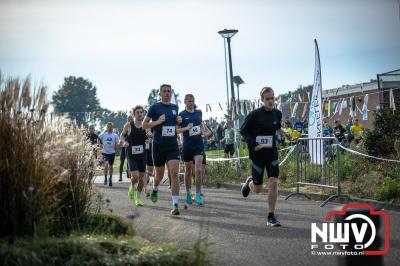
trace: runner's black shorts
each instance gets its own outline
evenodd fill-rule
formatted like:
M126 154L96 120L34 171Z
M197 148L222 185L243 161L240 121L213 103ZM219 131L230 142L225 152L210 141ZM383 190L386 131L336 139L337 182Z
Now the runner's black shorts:
M264 150L252 153L251 159L252 163L252 173L253 183L256 185L263 185L263 179L264 171L266 168L268 177L279 177L279 162L277 149L275 148L269 150Z
M115 157L115 153L111 154L108 154L102 153L103 157L103 161L107 161L108 163L108 164L112 166L114 163Z
M202 164L205 165L206 165L206 154L203 150L202 156L203 154L203 159ZM195 164L194 158L193 160L193 164Z
M193 148L191 149L183 149L182 153L182 157L184 162L189 162L194 161L194 157L199 155L203 155L203 153L204 153L202 148Z
M153 150L146 150L146 164L149 166L154 166L152 151Z
M180 159L178 146L177 144L169 145L154 145L153 143L153 158L154 166L159 167L164 166L168 161L173 160L178 160Z
M225 144L224 153L228 153L232 156L233 155L235 151L234 148L234 144L227 144L226 146Z
M128 163L130 171L138 171L142 173L145 173L146 169L146 155L140 157L129 154L128 157Z

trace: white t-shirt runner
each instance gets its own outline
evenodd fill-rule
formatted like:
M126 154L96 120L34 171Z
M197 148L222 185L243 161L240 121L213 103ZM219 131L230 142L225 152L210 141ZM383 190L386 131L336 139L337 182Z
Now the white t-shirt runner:
M115 133L110 133L106 131L103 131L99 136L99 138L103 144L103 148L102 153L109 154L113 154L116 152L115 149L117 143L119 143L119 136Z

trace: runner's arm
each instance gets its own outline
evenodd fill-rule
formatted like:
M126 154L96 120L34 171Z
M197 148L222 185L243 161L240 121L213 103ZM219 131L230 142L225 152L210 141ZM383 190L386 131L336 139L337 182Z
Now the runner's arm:
M150 129L156 126L157 126L163 122L163 121L159 120L161 119L154 121L150 122L150 117L146 116L145 117L143 121L142 126L145 129Z
M124 147L125 147L125 142L126 144L125 137L128 134L129 126L131 124L127 123L124 126L124 127L120 135L121 146Z
M250 132L250 130L253 126L254 122L254 114L252 111L245 119L240 129L240 133L244 138L248 146L249 150L253 150L257 145L257 143L255 142L255 138ZM226 136L223 138L226 139Z

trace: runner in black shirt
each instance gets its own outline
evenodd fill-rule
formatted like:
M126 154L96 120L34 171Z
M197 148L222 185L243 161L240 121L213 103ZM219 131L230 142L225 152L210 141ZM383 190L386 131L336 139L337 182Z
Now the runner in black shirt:
M276 226L280 226L279 222L275 217L274 213L277 197L277 184L279 172L279 162L275 136L277 131L282 136L289 138L292 137L281 128L282 113L278 110L274 108L274 91L269 87L265 87L259 92L264 105L260 108L253 111L247 116L241 128L240 132L247 142L249 150L249 156L252 161L252 175L246 181L242 188L243 197L247 197L250 191L257 193L261 192L262 188L264 169L266 169L269 178L268 187L268 205L269 209L267 225Z
M126 123L122 132L121 135L126 135L126 141L124 138L122 141L126 150L131 178L131 185L128 191L128 197L135 200L136 206L142 206L141 193L144 185L143 180L146 170L146 157L145 142L147 138L146 134L146 130L142 128L142 123L144 116L144 110L142 106L136 106L133 110L134 117L134 121ZM138 183L136 189L136 194L134 190L136 181Z

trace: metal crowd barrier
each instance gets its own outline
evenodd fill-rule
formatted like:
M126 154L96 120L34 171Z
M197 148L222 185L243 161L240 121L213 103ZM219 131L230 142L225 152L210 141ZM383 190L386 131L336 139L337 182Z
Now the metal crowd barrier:
M295 195L302 195L309 199L311 198L306 194L300 191L300 186L312 186L337 190L336 194L329 197L320 205L321 208L329 202L337 198L345 198L350 201L352 201L350 197L341 193L341 188L340 184L341 176L341 170L339 146L337 144L337 139L334 137L320 137L318 138L299 138L295 148L296 164L296 176L297 180L296 185L296 191L288 195L285 199L286 200ZM314 163L312 162L312 158L310 152L314 154Z

